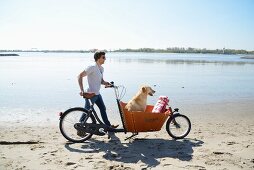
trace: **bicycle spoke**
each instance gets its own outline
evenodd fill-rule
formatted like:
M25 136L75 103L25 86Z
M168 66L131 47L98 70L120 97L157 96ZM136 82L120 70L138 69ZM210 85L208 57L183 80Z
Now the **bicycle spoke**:
M74 124L79 122L73 122L68 120L64 120L64 122L66 122L70 124Z
M179 138L177 139L185 137L189 132L190 128L190 123L187 117L183 115L176 115L169 123L168 125L167 123L167 127L166 127L169 134L171 136L174 138Z
M91 138L92 134L90 133L85 133L87 132L77 130L74 126L76 123L80 123L80 120L88 114L82 110L85 110L81 108L73 108L68 112L67 110L67 114L64 115L60 121L60 128L61 132L65 138L73 142L81 142ZM86 122L92 123L96 123L95 122L94 118L89 116L87 121Z

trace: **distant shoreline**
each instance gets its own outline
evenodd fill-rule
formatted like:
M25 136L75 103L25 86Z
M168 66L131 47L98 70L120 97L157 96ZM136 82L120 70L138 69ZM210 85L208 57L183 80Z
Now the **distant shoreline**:
M204 48L203 49L195 48L183 48L176 47L172 48L160 49L149 48L129 49L130 48L125 49L109 50L104 49L103 51L108 52L132 52L151 53L177 53L204 54L226 54L230 55L239 54L254 54L254 51L250 51L239 49L241 50L233 49L224 49L226 48L220 49L214 49L212 50ZM0 54L2 52L34 52L53 53L93 53L98 50L96 49L93 49L89 50L0 50Z
M0 56L20 56L17 54L10 54L6 53L8 54L0 54Z

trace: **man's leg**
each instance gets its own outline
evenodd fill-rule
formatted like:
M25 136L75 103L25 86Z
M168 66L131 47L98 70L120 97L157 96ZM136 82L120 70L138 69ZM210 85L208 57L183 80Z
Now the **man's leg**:
M85 107L84 108L88 110L90 109L90 103L87 98L86 100L85 98ZM97 95L95 96L90 99L92 103L95 103L96 99L97 101L98 95ZM86 113L83 113L80 119L80 122L84 120L86 116Z
M85 132L81 130L77 130L77 135L81 137L85 137L87 135L86 132ZM87 98L86 100L85 98L86 103L85 101L85 109L89 110L90 108L90 103ZM87 113L83 113L82 116L81 116L79 121L81 122L85 120ZM90 99L93 104L96 100L97 100L98 96L95 96Z
M101 115L102 118L104 123L109 126L111 126L111 125L108 119L106 111L106 108L101 95L99 93L98 98L95 102L98 107L100 111Z

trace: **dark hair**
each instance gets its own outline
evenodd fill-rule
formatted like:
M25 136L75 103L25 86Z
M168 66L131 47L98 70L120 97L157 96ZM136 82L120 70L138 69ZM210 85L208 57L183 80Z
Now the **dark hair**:
M94 55L94 58L96 62L102 55L105 55L105 52L101 51L96 51Z

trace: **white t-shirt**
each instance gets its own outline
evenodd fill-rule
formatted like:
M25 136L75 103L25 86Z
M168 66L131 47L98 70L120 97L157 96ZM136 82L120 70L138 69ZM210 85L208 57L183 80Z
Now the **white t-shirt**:
M88 92L93 92L97 95L99 95L100 94L101 82L103 78L103 76L104 68L101 66L97 65L97 63L95 63L95 65L88 66L84 71L86 72L87 76L88 84L88 88L85 90Z

